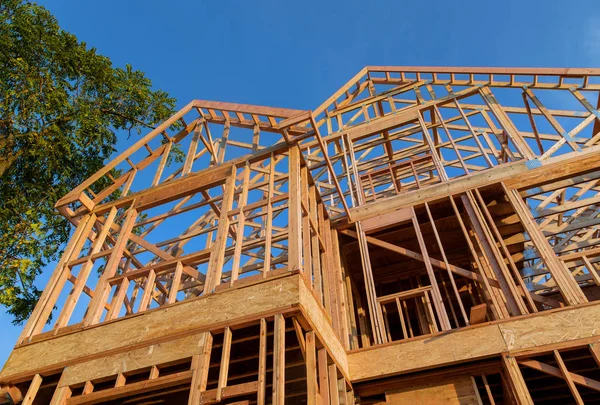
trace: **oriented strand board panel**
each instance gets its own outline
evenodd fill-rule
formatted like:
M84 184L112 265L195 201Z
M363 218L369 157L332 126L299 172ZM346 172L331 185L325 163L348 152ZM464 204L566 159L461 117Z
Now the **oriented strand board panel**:
M336 335L331 325L329 318L322 308L318 304L313 295L307 286L305 281L301 277L300 286L300 306L305 316L314 328L317 334L329 350L331 355L334 359L344 374L348 377L348 363L346 353L340 341Z
M202 352L206 342L207 332L202 332L197 334L192 335L162 343L154 344L141 348L113 355L92 360L74 365L66 368L60 381L60 386L67 386L87 381L145 368L160 364L191 357Z
M572 340L600 336L600 301L593 304L575 308L569 308L533 316L503 323L498 325L503 335L509 350L513 351Z
M403 341L348 353L348 362L350 374L353 381L358 381L411 372L499 355L504 351L515 351L591 337L600 336L600 301L580 307L554 310L494 324L478 325L436 335L403 342Z
M474 386L470 377L458 377L452 379L426 384L408 387L393 391L386 392L387 404L392 405L416 404L423 405L479 405Z
M411 341L399 342L353 352L348 354L348 364L351 377L353 381L359 381L397 374L412 372L429 368L489 357L506 350L506 344L497 325L485 325L476 327L463 329L448 333L442 333L429 337L417 339Z
M133 349L162 339L175 338L223 323L233 324L246 319L256 319L262 314L281 312L299 304L299 275L293 275L245 287L216 293L163 308L142 313L138 315L121 319L50 339L17 347L12 353L0 375L3 379L8 380L9 376L42 370L77 361L85 361L93 358Z

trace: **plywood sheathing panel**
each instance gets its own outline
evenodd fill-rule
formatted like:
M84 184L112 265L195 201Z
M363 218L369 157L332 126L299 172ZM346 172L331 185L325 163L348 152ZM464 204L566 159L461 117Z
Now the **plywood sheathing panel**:
M506 344L497 325L487 325L483 327L466 328L459 331L438 334L427 338L379 346L368 350L357 351L348 355L348 364L352 381L360 381L403 373L413 372L429 368L489 357L506 350Z
M535 316L504 323L498 325L506 342L508 350L513 351L591 337L600 336L600 305L591 305L591 306L567 309L539 316Z
M196 334L162 343L153 344L145 347L128 351L110 356L100 358L77 364L66 368L60 381L60 386L68 386L87 381L119 374L152 366L186 358L202 352L206 342L207 332L202 332Z
M297 306L299 302L299 275L293 275L233 290L228 290L192 300L182 302L169 307L144 312L138 315L121 319L46 340L17 347L11 355L0 375L3 380L9 380L11 376L65 365L128 350L137 347L195 332L222 323L233 324L244 319L260 318L264 314L282 313L287 309Z
M325 311L318 304L311 290L307 287L305 279L301 278L300 287L300 306L304 315L307 320L315 330L318 336L325 345L332 357L336 362L344 375L348 377L348 365L346 353L340 341L336 335L331 325L331 321Z
M444 380L404 388L392 391L386 392L386 400L389 405L413 404L428 405L436 405L440 404L453 405L476 405L480 404L471 378L467 376L463 376Z
M519 352L567 342L575 342L582 339L600 337L600 303L595 303L573 308L556 310L515 318L502 322L472 326L461 329L406 341L402 341L355 351L348 353L348 365L351 378L354 382L413 372L497 356L504 352L515 354Z

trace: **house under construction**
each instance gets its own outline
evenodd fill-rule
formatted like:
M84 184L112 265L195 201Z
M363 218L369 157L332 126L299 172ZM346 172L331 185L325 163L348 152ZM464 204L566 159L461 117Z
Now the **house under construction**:
M152 131L55 204L76 229L0 376L0 403L45 404L298 404L341 405L364 404L600 404L600 69L459 68L367 66L313 111L195 100Z

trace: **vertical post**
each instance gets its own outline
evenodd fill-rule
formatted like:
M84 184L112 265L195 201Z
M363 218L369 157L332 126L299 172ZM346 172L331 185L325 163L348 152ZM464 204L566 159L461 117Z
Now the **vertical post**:
M78 274L77 279L71 291L64 304L60 314L54 327L57 332L62 327L67 325L84 288L90 273L94 265L94 259L91 257L101 251L112 226L117 213L117 208L113 207L110 211L104 223L100 232L94 241L90 252L89 253L89 259L82 266Z
M443 260L446 267L448 276L454 293L462 315L464 321L467 326L469 325L469 321L466 312L456 285L454 277L450 269L449 263L440 237L435 222L428 203L426 201L425 205L426 211L440 251ZM403 319L402 315L400 311L400 306L398 302L398 308L401 320ZM457 319L454 320L458 323L458 322ZM402 322L403 326L405 324Z
M116 319L119 316L121 308L128 290L129 283L129 279L126 277L124 277L121 282L118 286L115 292L111 301L111 305L110 309L107 314L105 319L108 320ZM146 292L144 290L144 295Z
M206 391L210 362L213 340L212 334L209 332L204 332L204 344L201 353L192 357L192 379L188 405L199 405L202 392Z
M94 214L84 216L80 221L65 250L54 272L36 305L34 310L20 336L18 342L21 343L42 330L48 319L70 273L67 265L72 257L77 257L87 238L94 224L96 218Z
M163 151L161 153L161 158L157 169L154 176L152 183L152 187L153 187L159 184L163 171L166 166L171 149L174 141L170 140L162 146Z
M350 403L346 389L346 382L344 378L342 378L337 380L337 391L339 399L339 405L349 405Z
M40 387L43 379L40 375L41 374L36 374L32 380L32 381L23 400L22 405L32 405L34 401Z
M558 350L554 350L553 353L562 375L566 382L570 390L578 405L585 405L580 395L576 386L571 377L571 375L566 366Z
M505 354L502 358L505 373L512 392L519 405L534 405L533 401L525 383L518 364L515 358Z
M338 390L338 377L336 364L330 364L328 367L328 379L329 383L330 403L332 405L340 405L340 396Z
M246 218L245 207L247 203L248 193L250 178L250 162L246 160L243 175L242 192L238 201L238 206L239 210L236 234L236 238L233 261L231 273L230 286L234 285L238 278L241 259L241 255L244 238L244 231Z
M487 378L485 374L482 374L481 377L483 381L486 390L487 396L487 398L490 403L490 405L496 405L495 402L494 398L491 391L490 386L488 382Z
M272 405L285 405L285 320L282 314L277 314L274 318L274 335L273 358L273 384Z
M556 255L541 230L537 225L529 209L519 194L517 190L510 190L503 182L502 184L505 194L539 254L556 283L565 302L569 305L575 305L587 302L587 299L571 273Z
M357 311L355 311L354 299L352 289L353 291L353 286L350 277L345 270L346 267L345 260L342 259L342 261L344 272L342 276L344 280L344 287L346 295L347 305L347 322L349 330L348 331L349 336L347 337L350 341L349 345L349 349L357 349L359 346L359 342L358 338L359 332L357 321Z
M493 275L499 283L505 299L509 313L513 316L524 315L528 313L527 309L524 302L518 292L516 286L507 269L503 259L497 246L491 235L486 223L472 193L469 189L461 198L474 232L474 237L479 240L479 244L490 264Z
M318 390L317 375L317 363L314 331L310 331L306 333L306 364L307 386L307 405L317 405L317 394Z
M337 301L335 291L336 286L331 278L332 268L331 264L333 252L331 247L329 223L326 218L326 209L323 203L317 204L318 218L317 227L325 251L321 252L319 248L318 250L322 263L321 269L322 277L322 282L321 282L323 293L325 310L330 314L333 328L339 337L339 327ZM318 246L322 245L317 241Z
M176 302L182 275L183 271L183 266L180 261L176 263L176 268L174 272L169 291L167 301L168 305Z
M291 270L302 269L302 243L301 232L302 228L301 219L302 212L301 201L301 187L300 164L300 151L298 145L292 145L289 150L289 182L288 189L289 201L288 212L289 218L288 239L288 268Z
M204 289L204 294L208 294L212 293L215 287L220 284L224 259L225 250L229 229L229 212L233 202L235 187L235 167L231 167L232 172L228 177L225 183L220 210L220 215L215 243L211 247L211 251Z
M364 280L372 331L374 338L374 344L380 344L385 343L385 335L382 327L383 323L383 319L380 306L377 300L374 282L366 237L362 228L360 221L356 221L356 230L362 262Z
M64 405L67 403L67 399L71 397L71 391L70 387L60 387L55 390L55 391L50 403L50 405Z
M188 175L190 172L195 159L198 142L202 136L202 126L203 128L202 122L198 122L198 123L194 129L193 135L191 140L183 167L181 173L181 177Z
M307 166L301 167L301 173L300 171L301 180L300 184L301 190L301 207L303 212L302 221L302 244L303 274L306 278L307 281L312 288L312 270L313 272L311 249L311 228L309 214L309 188L308 183L309 175Z
M62 385L62 380L64 376L64 372L58 383L51 400L49 405L64 405L67 403L67 399L71 397L72 391L70 387Z
M130 235L135 223L138 214L136 208L130 208L121 227L117 240L114 246L103 273L98 282L95 290L95 294L89 305L87 313L83 321L83 325L86 326L100 322L106 301L110 292L110 285L107 281L115 275L117 270Z
M265 389L266 385L266 369L267 347L267 324L265 319L261 317L260 326L259 349L259 358L258 381L257 405L265 405L266 395Z
M266 278L271 266L272 237L273 205L272 201L274 190L275 168L275 158L273 153L271 152L270 156L268 189L267 193L266 204L265 236L265 242L262 277Z
M230 327L225 327L222 348L222 353L219 374L216 399L218 401L221 401L223 389L227 386L228 373L230 360L230 355L232 340L232 332Z
M336 292L338 299L339 316L340 320L340 338L345 349L349 351L349 338L350 334L349 329L349 321L348 317L349 313L345 287L344 276L339 247L338 235L336 230L330 229L331 244L333 259L333 281L336 285Z
M154 290L156 278L156 273L153 268L149 272L144 289L139 308L139 312L145 311L149 306L151 302ZM116 303L120 306L120 301Z
M317 210L318 206L316 201L317 196L316 185L312 184L309 188L309 199L308 212L311 224L311 228L314 226L310 239L310 245L312 254L313 274L312 272L313 282L313 287L321 303L324 303L323 298L324 286L322 280L321 263L319 237L319 223Z
M427 249L426 244L421 231L414 207L411 207L411 213L412 221L423 258L432 288L432 299L440 324L442 330L450 330L451 328L450 322L444 305L439 287L436 280L434 272ZM434 324L436 319L431 319Z
M321 405L329 405L330 401L329 391L328 370L328 357L326 349L324 348L318 350L318 358L319 380L319 393L321 400Z
M486 299L488 299L491 307L492 313L495 319L504 319L503 311L504 307L500 304L495 296L486 274L476 251L471 240L459 210L452 195L448 197L462 232L472 256L483 279L483 284L485 287L485 291L487 295ZM472 300L474 295L470 294Z

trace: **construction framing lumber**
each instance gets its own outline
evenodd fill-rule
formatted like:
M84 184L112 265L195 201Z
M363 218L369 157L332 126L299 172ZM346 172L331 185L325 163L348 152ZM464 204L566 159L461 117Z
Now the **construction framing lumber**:
M483 68L367 66L313 111L195 100L132 145L56 203L56 209L74 225L71 238L0 376L0 403L45 404L300 404L333 405L426 403L471 404L599 403L600 381L600 69Z

